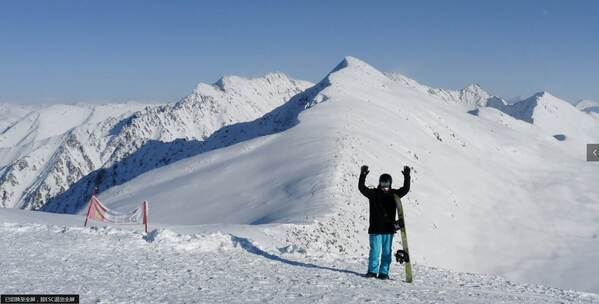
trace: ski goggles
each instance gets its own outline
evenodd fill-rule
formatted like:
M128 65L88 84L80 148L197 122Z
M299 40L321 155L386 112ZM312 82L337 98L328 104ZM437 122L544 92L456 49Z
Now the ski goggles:
M387 181L381 181L379 184L381 188L390 188L391 186L391 182Z

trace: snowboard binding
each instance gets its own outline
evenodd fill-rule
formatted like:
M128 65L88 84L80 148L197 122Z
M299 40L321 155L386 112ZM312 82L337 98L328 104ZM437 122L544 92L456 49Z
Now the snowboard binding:
M402 218L398 220L393 222L393 224L395 232L400 231L400 230L405 228L405 224Z
M409 256L407 252L403 250L398 250L395 254L396 261L401 264L410 262Z

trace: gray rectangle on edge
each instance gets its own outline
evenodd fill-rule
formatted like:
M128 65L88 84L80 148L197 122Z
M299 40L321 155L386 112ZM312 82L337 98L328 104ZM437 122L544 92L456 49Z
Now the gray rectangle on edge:
M599 161L599 144L587 144L587 161Z

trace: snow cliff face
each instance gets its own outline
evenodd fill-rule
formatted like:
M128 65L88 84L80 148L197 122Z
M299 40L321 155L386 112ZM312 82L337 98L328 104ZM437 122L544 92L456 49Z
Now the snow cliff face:
M7 147L1 151L10 161L0 166L0 206L73 213L92 192L94 187L107 188L144 172L172 161L169 157L175 150L188 149L191 143L201 142L223 126L257 118L307 87L309 83L292 79L281 73L273 73L257 79L245 79L233 76L223 78L213 85L199 84L192 94L174 105L152 106L110 105L108 110L100 107L80 107L54 106L43 109L41 113L32 113L4 132L15 135L5 137ZM57 195L65 193L75 182L83 182L77 186L78 193L70 192L71 200L60 196L60 203L56 199ZM149 142L153 143L143 153L137 151ZM161 145L174 141L182 145ZM97 111L108 115L98 118ZM53 204L45 205L50 199L55 199ZM127 159L134 154L133 160Z

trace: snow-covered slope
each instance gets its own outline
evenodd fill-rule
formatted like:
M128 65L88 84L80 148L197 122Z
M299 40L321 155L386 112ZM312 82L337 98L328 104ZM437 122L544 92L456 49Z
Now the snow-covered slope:
M31 113L6 131L6 144L9 148L0 149L3 160L0 164L0 206L63 212L75 212L91 194L94 187L103 189L125 181L142 173L188 155L214 132L224 126L254 119L271 110L310 85L306 82L292 79L281 73L272 73L260 78L248 79L232 76L223 78L213 85L200 83L192 94L173 105L147 106L134 104L98 106L71 106L57 105Z
M30 112L3 132L4 146L0 148L0 207L40 208L47 198L63 191L71 184L98 166L102 164L100 153L104 143L102 135L107 134L121 120L147 105L137 103L90 105L53 105Z
M599 102L598 102L591 100L580 100L576 105L577 108L582 111L591 113L589 112L599 113Z
M41 106L36 105L20 105L8 103L0 103L0 134L2 134L5 130L27 114L33 111Z
M599 139L591 133L571 134L576 129L586 132L595 124L590 119L578 126L568 125L580 118L547 93L540 96L531 116L533 124L510 116L491 107L479 107L476 115L465 112L464 107L402 84L361 61L349 56L319 84L263 117L234 128L226 128L217 135L251 133L235 145L194 156L144 174L133 180L104 192L101 196L111 207L128 209L147 199L151 202L152 220L164 224L278 224L286 233L281 241L309 251L331 251L351 255L365 255L367 246L367 205L356 186L360 164L369 164L373 172L367 181L374 185L380 173L389 172L401 183L401 168L406 164L414 167L412 192L405 199L414 258L419 263L463 271L501 274L515 280L537 282L560 287L596 291L599 284L594 275L599 269L599 244L596 240L599 230L599 189L592 183L597 171L595 164L586 162L577 141L559 141L550 135L558 131L576 138ZM281 115L293 118L290 124L271 124Z
M494 105L492 106L518 119L530 123L534 125L547 134L552 135L560 140L573 141L575 145L583 146L587 143L593 143L597 138L599 133L597 131L598 123L597 119L580 111L575 107L569 103L554 96L547 92L540 92L529 98L513 104L500 106Z
M45 139L63 134L69 130L78 126L88 123L97 123L111 116L116 116L131 104L91 105L82 104L70 105L57 104L45 107L29 113L8 128L4 130L0 136L0 147L10 147L29 144L35 141L40 141Z
M411 88L428 94L434 97L442 100L448 103L453 103L461 106L467 110L474 110L480 107L495 105L501 106L507 104L502 98L491 95L478 84L471 84L460 90L451 90L439 88L434 88L421 84L414 80L398 73L384 73L388 78L407 88Z
M238 234L210 233L178 234L169 229L152 230L148 235L133 231L111 228L81 228L63 224L71 221L71 215L40 215L28 211L0 209L0 242L11 245L0 251L0 264L4 273L0 278L0 290L3 294L40 293L51 291L55 293L79 294L81 303L362 303L366 302L391 303L599 303L599 295L547 287L534 284L517 283L493 276L455 272L421 265L415 265L416 280L410 284L403 282L403 274L398 266L391 270L392 282L362 278L364 258L352 258L329 255L308 255L297 253L287 253L285 249L265 245ZM24 224L29 220L63 223L54 225ZM59 264L66 274L57 279L56 268Z

